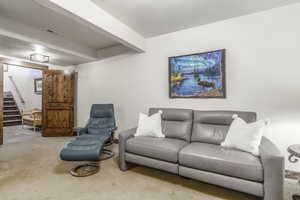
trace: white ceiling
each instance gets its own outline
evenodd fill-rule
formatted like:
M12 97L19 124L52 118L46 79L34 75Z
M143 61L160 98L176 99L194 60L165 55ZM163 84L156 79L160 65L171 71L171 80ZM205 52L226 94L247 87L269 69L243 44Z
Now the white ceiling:
M115 41L86 26L75 21L65 16L59 14L47 8L43 7L34 1L32 0L0 0L0 16L4 16L22 23L27 24L32 27L45 31L50 30L54 31L54 35L65 38L66 39L88 47L94 49L99 49L118 44Z
M24 41L0 35L0 54L3 55L20 58L23 59L29 59L30 55L36 52L37 48L39 49L39 53L41 53L50 57L50 60L52 65L66 66L74 65L74 63L81 63L90 62L91 60L68 54L58 50L44 47Z
M50 56L50 64L65 66L70 65L76 65L98 60L104 57L98 53L103 51L106 56L112 56L104 51L107 49L110 52L117 47L122 45L112 38L102 33L87 22L82 23L67 15L61 14L39 4L39 0L0 0L0 54L19 58L23 59L27 59L31 53L35 51L36 44L43 46L43 54ZM111 53L113 56L114 52Z
M144 36L149 37L155 36L180 30L214 22L244 15L269 9L299 2L299 0L91 0L100 7L108 12Z

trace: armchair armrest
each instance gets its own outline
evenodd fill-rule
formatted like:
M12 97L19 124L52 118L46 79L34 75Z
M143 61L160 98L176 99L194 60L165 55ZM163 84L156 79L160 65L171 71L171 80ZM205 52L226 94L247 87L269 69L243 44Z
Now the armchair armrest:
M120 133L119 136L119 166L122 171L126 171L127 170L127 166L125 158L126 145L126 141L131 138L134 137L135 132L136 134L136 129L138 128L134 128L127 130Z
M284 173L285 168L284 165L284 156L276 146L275 144L265 137L263 137L260 146L260 154L264 172L264 200L270 200L268 199L277 200L282 200L283 198Z
M75 132L77 132L77 136L82 135L87 133L87 128L85 127L74 127L73 130Z

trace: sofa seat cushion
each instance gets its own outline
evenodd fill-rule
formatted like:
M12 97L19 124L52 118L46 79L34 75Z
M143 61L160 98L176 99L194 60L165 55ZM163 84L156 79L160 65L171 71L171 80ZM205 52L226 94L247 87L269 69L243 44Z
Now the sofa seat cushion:
M219 145L195 142L188 145L182 149L179 153L179 163L184 166L192 168L216 173L249 180L259 182L263 182L263 168L259 158L249 153L237 150L224 148Z
M126 149L127 152L133 153L139 155L148 157L165 161L176 163L178 162L178 153L182 148L188 144L188 143L183 140L168 138L158 138L150 137L138 136L127 140Z

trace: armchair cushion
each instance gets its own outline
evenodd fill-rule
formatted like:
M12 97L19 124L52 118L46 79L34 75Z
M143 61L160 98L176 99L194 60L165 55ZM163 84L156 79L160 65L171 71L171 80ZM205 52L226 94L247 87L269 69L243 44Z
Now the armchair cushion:
M80 127L76 127L72 129L74 130L72 131L77 132L78 136L79 135L87 134L87 128L83 127L85 128Z
M23 118L23 121L26 121L33 122L34 120L33 116L29 115L31 116L23 116L22 120Z
M87 133L91 135L99 135L107 133L111 133L112 132L110 128L100 128L102 129L98 128L88 128L88 132Z
M113 120L111 119L113 118L90 118L90 119L87 125L87 128L110 128L115 127L115 124Z
M74 132L75 130L79 135L88 134L95 135L99 135L108 133L113 134L113 132L117 129L115 121L113 105L111 104L93 104L91 110L90 114L90 118L88 122L84 128L74 128Z

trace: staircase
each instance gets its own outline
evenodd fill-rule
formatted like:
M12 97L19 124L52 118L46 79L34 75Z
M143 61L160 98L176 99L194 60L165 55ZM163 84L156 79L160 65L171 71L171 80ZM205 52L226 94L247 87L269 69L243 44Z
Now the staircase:
M3 114L4 118L3 123L4 126L11 126L18 125L22 124L22 118L19 109L11 92L4 92L4 97Z

